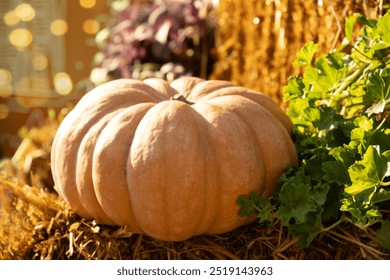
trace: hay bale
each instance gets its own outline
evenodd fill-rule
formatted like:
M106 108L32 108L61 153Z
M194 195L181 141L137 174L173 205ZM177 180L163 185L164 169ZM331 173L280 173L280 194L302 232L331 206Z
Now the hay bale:
M312 41L319 44L319 53L327 53L332 49L343 39L344 19L356 12L363 14L370 18L376 18L383 13L382 4L375 1L351 0L344 1L306 0L268 0L264 1L252 0L245 1L229 0L221 0L217 10L218 19L217 34L217 58L211 78L229 80L237 84L262 92L271 97L278 103L282 102L282 91L287 82L289 76L299 74L301 69L292 69L292 63L296 58L296 54L304 44Z
M255 224L239 228L232 232L221 235L208 235L198 236L182 242L168 242L156 240L150 237L133 233L124 227L117 227L96 224L95 220L85 220L75 215L60 198L53 193L44 192L37 187L20 185L0 176L0 190L8 189L13 195L12 208L2 212L0 216L0 259L80 259L85 260L154 259L278 259L389 259L389 254L383 250L371 231L363 232L349 226L345 228L341 225L316 239L308 249L299 249L295 246L296 241L278 221L268 228Z

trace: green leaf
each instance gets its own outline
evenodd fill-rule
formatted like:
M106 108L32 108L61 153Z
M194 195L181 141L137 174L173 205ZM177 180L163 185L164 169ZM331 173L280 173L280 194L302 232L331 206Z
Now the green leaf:
M346 39L347 37L348 41L352 41L351 40L353 36L353 32L355 23L358 18L361 17L361 14L357 13L353 14L355 15L346 18L345 23L345 29Z
M315 199L311 190L311 183L310 178L303 174L303 169L302 169L292 177L286 180L286 181L282 186L278 195L281 205L279 209L278 217L282 220L284 224L288 224L292 219L298 224L307 222L307 216L309 212L312 212L317 210Z
M384 248L389 249L390 249L390 221L384 221L382 224L381 228L379 228L376 232L376 236L378 239L382 244Z
M371 143L372 137L374 133L373 126L374 128L374 123L373 119L369 118L365 115L362 115L362 116L355 119L353 123L356 127L351 131L351 142L349 143L349 147L352 148L356 148L360 155L364 154L367 148Z
M313 43L306 44L298 54L294 66L304 66L303 75L290 77L288 83L284 88L284 100L289 102L288 114L293 124L293 132L299 160L299 167L291 168L279 178L277 191L273 201L273 210L268 203L253 205L255 212L260 211L271 214L267 216L279 218L293 235L299 237L298 246L306 248L319 233L332 227L323 223L332 223L336 225L345 220L364 230L376 223L383 223L381 210L390 203L390 62L390 11L378 20L366 18L358 13L346 20L346 37L341 44L325 55L316 55L319 47ZM388 236L390 232L384 230L377 235ZM266 221L268 217L259 215L257 219Z
M274 219L274 214L275 206L271 204L269 199L260 195L256 191L252 191L249 196L241 195L238 197L237 204L240 206L239 215L242 216L252 217L254 213L260 222L258 223L266 223L271 224Z
M297 59L293 62L293 66L306 66L311 65L314 55L318 50L318 44L316 44L312 42L305 44L297 54Z
M351 184L351 182L348 173L348 168L343 164L339 162L335 161L327 161L329 162L324 162L322 165L322 170L323 170L325 174L323 178L328 182L332 183L345 184Z
M240 208L238 215L242 217L245 216L250 217L252 216L254 212L253 205L249 198L245 195L240 195L237 200L237 204L241 207Z
M310 244L318 235L322 230L322 224L321 213L310 213L309 212L307 221L303 224L294 224L290 226L290 231L292 235L299 238L297 243L297 247L300 248L307 248Z
M375 204L378 203L386 201L390 201L390 191L383 188L379 188L374 194L371 199L371 202Z
M377 32L380 36L384 42L388 43L390 47L390 12L387 12L385 15L380 18L379 19L377 23Z
M335 59L329 60L328 57L320 57L316 59L314 67L310 66L307 67L302 80L305 85L305 88L309 93L308 97L311 99L321 99L328 95L326 94L334 88L341 76L343 76L343 70L338 69L339 66L337 62L335 65Z
M390 71L389 67L384 69L378 69L368 75L367 96L374 102L366 111L369 116L373 114L378 114L384 112L386 107L390 102Z
M332 183L337 183L341 185L350 185L351 183L350 176L349 178L348 168L355 162L356 156L353 151L352 151L347 147L343 147L339 146L332 149L329 154L334 157L336 161L331 161L323 162L322 166L322 170L325 172L324 179L325 180Z
M353 164L355 162L356 158L356 154L351 150L347 148L349 147L344 146L340 146L332 149L329 153L332 156L339 162L342 163L345 168L347 168Z
M366 191L365 190L365 194L361 195L358 197L346 198L342 199L342 203L340 209L342 211L349 212L352 216L351 222L356 226L362 229L364 229L371 225L382 221L382 217L376 206L373 204L371 204L367 201L372 194L376 190L373 188Z
M285 102L295 98L301 98L303 94L304 85L302 81L302 78L300 78L296 76L290 76L288 80L288 84L285 86L283 90L284 94L284 100Z
M356 195L366 190L371 188L380 186L385 175L387 171L387 164L388 160L380 155L377 149L372 146L369 146L362 160L354 164L348 169L352 184L352 185L344 189L346 193L352 196Z

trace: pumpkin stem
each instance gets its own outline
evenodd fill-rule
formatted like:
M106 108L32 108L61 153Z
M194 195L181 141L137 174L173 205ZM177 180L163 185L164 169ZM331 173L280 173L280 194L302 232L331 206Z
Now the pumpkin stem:
M171 100L175 100L183 102L189 105L191 105L195 104L195 103L188 101L184 96L180 94L178 94L174 95L172 98L171 96Z

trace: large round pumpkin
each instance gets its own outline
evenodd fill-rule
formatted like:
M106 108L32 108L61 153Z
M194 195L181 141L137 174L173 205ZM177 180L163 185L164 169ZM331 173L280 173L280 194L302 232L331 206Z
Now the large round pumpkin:
M275 180L287 167L296 163L296 151L290 136L291 124L284 112L268 97L225 81L207 81L197 78L186 77L174 81L170 84L162 80L152 79L141 81L126 79L115 80L97 87L85 95L61 123L53 142L51 164L56 189L78 214L86 218L93 218L102 223L127 226L136 233L144 233L161 240L183 240L202 233L217 234L227 232L254 220L238 216L239 207L236 202L239 195L248 194L253 190L269 196L275 187Z

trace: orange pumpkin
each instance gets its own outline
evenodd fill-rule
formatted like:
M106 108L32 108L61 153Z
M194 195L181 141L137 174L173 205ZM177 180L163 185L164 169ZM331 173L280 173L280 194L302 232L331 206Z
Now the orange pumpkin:
M61 123L54 140L51 157L52 171L57 191L80 216L87 218L93 218L102 223L127 226L136 233L144 233L160 240L184 240L203 233L216 234L227 232L254 220L237 215L239 208L236 202L239 195L254 191L270 196L275 187L275 180L287 167L297 162L296 150L290 135L292 124L283 111L269 98L261 94L225 81L206 81L198 78L186 77L174 81L170 84L162 80L152 79L141 81L126 79L115 80L97 87L85 95Z

